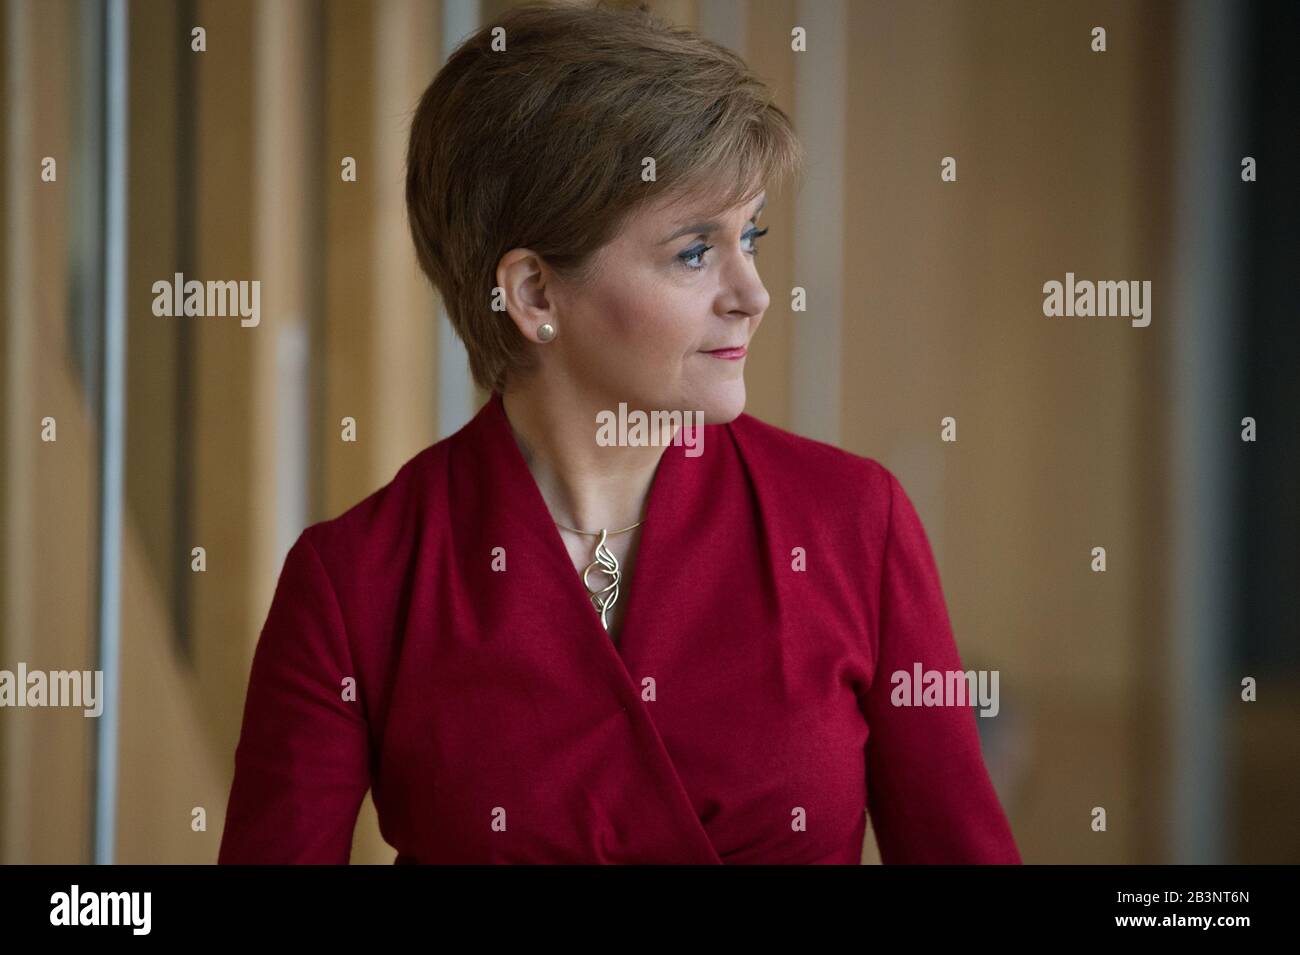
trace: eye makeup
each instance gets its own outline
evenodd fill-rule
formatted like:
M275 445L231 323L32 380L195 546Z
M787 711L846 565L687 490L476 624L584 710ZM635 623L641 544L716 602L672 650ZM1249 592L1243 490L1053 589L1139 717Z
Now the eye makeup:
M688 271L701 271L703 267L703 255L715 247L711 245L705 245L701 243L678 254L677 258ZM752 222L753 227L742 235L741 241L750 240L751 248L747 250L752 256L757 254L756 240L768 233L770 227L759 230ZM691 262L698 262L698 265L692 265Z

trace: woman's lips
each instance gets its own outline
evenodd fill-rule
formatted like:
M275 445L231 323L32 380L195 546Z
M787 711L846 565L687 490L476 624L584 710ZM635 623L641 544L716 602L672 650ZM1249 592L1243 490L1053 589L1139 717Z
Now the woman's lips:
M745 346L719 349L705 352L703 353L718 358L729 360L738 360L745 357L747 350Z

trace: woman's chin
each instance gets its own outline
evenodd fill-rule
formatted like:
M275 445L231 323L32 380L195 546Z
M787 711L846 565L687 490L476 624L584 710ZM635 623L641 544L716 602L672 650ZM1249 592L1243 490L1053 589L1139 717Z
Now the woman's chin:
M691 408L702 412L705 424L724 424L732 421L744 411L746 400L746 392L743 378L739 377L734 380L703 390Z
M746 391L743 375L722 381L692 382L690 386L678 390L675 395L661 394L643 394L642 398L622 397L616 400L611 399L610 409L617 411L619 401L626 401L628 408L637 408L647 411L674 411L692 414L701 413L704 424L724 424L732 421L743 412L746 404Z

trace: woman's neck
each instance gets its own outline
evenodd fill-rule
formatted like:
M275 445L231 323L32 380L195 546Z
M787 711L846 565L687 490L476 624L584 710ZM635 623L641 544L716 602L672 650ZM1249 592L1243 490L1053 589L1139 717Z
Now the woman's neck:
M648 493L664 449L663 444L644 446L603 446L597 443L597 412L605 411L617 413L616 402L567 390L559 394L546 389L537 376L526 383L507 388L502 395L503 406L520 450L555 520L581 530L620 529L643 519Z

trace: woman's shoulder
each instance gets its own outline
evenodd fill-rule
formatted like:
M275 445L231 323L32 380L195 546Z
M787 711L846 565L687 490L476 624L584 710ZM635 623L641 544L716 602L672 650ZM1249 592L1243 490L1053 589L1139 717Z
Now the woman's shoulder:
M764 510L776 536L784 534L806 546L842 549L842 566L873 566L886 548L896 508L906 496L893 472L876 459L772 425L743 413L729 427L754 488L772 505Z
M854 453L827 442L801 435L771 424L745 412L730 423L729 427L750 467L790 487L816 496L813 503L826 504L845 496L855 500L889 498L892 473L875 458Z
M423 531L421 515L427 514L430 501L439 497L445 485L446 468L445 463L449 439L444 439L421 450L401 464L389 480L334 516L312 523L302 533L328 563L333 558L354 564L367 553L394 554L401 551L403 542L413 543Z

